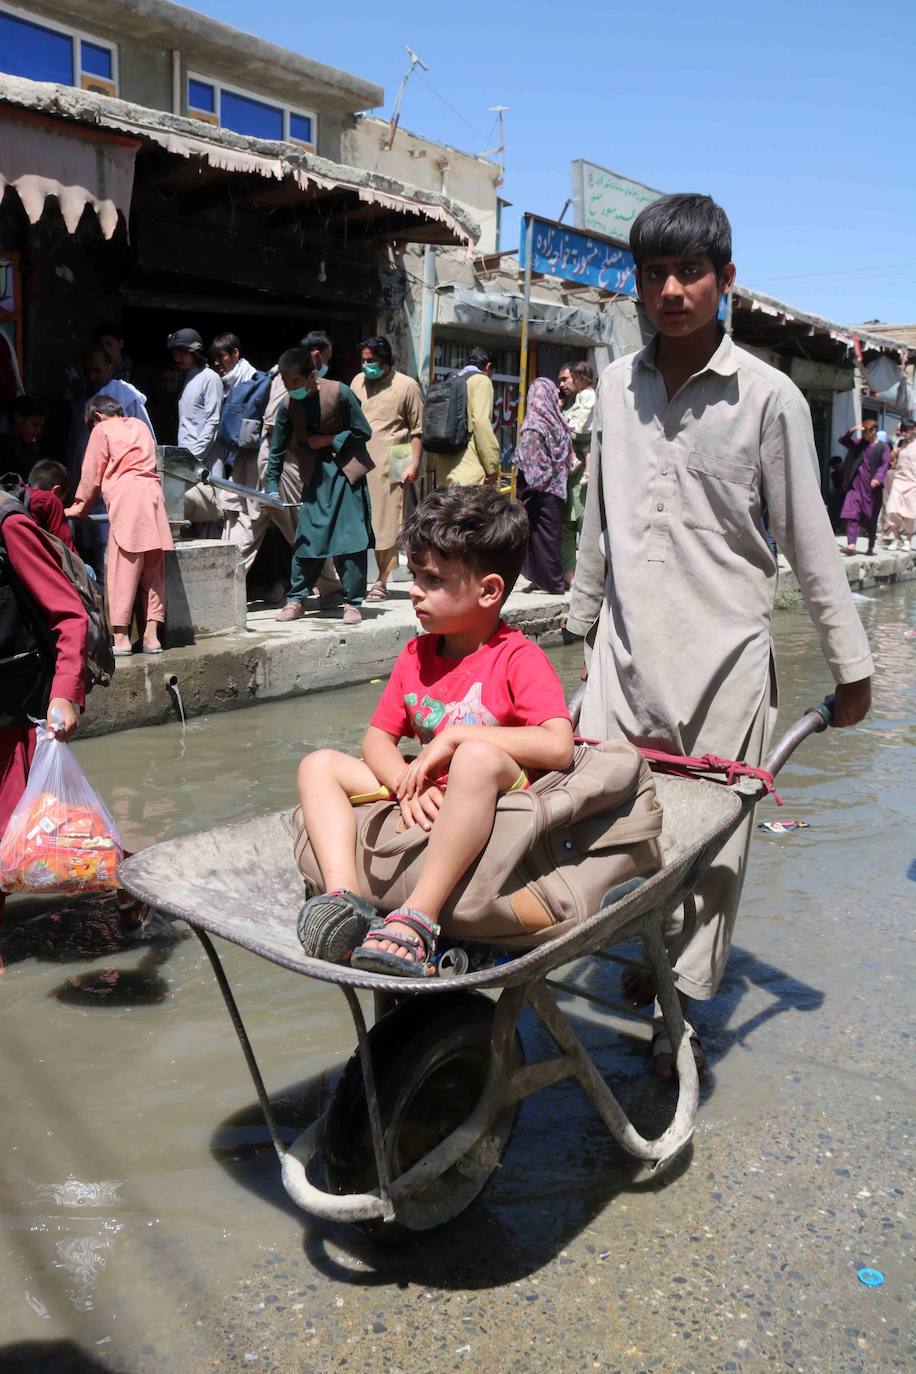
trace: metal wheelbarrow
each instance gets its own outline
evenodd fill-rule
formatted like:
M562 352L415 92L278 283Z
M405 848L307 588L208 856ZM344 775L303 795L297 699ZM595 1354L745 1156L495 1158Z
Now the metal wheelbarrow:
M387 1238L432 1229L456 1217L477 1197L504 1154L522 1098L568 1077L575 1077L620 1147L642 1164L637 1177L657 1176L683 1152L693 1134L699 1098L698 1075L663 941L664 921L684 902L735 829L764 793L762 783L745 778L730 788L709 780L656 775L657 790L664 809L663 870L608 893L599 910L565 935L495 965L455 976L414 980L367 973L308 958L297 939L296 918L304 888L280 812L160 843L124 861L119 881L135 897L191 925L209 958L246 1059L282 1169L285 1191L305 1211L323 1219L353 1223ZM348 1003L359 1042L326 1111L287 1147L283 1142L264 1082L211 935L216 935L288 969L339 987ZM661 1135L651 1140L637 1132L553 996L555 970L585 956L609 960L608 947L640 936L676 1059L677 1093L672 1119ZM764 766L774 776L803 740L831 723L830 701L808 711L775 746ZM526 1004L543 1025L559 1053L535 1063L524 1063L516 1022ZM369 1030L357 992L374 993L375 1023ZM576 986L576 995L607 1005Z

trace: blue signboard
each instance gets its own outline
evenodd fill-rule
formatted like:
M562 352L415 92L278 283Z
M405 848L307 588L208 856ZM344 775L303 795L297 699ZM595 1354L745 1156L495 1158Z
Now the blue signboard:
M526 262L526 231L528 223L532 224L532 272L557 277L565 280L632 297L637 295L634 258L627 249L599 235L591 235L548 221L525 215L521 222L520 267L524 269Z

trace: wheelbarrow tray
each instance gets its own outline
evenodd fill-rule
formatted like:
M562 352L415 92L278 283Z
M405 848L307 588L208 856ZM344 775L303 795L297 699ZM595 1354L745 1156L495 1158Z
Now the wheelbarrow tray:
M519 985L608 944L628 939L628 929L649 911L668 906L679 889L689 890L708 860L728 837L752 797L709 781L657 775L655 784L664 811L661 841L665 866L622 900L605 907L561 935L494 967L445 979L405 979L357 970L306 957L297 937L296 918L303 899L303 881L295 863L289 834L278 812L161 842L128 858L119 869L121 883L132 895L165 913L233 943L293 971L326 982L394 994L439 995L462 988L479 990Z

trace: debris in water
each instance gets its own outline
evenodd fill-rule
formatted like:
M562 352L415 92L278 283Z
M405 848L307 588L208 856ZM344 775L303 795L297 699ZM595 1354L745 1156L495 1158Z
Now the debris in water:
M864 1267L858 1270L857 1276L860 1282L866 1286L876 1288L884 1285L884 1276L882 1272L874 1268Z
M37 1315L44 1319L50 1319L50 1314L48 1310L40 1300L34 1297L26 1291L25 1298L28 1304Z
M765 822L760 823L758 828L769 833L780 834L807 828L810 828L810 823L803 820L796 819L792 820Z

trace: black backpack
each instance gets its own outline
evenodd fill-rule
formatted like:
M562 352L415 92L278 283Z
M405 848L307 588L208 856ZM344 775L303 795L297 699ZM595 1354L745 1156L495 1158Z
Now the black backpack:
M463 451L468 445L470 438L468 423L467 390L467 376L454 374L447 378L433 383L428 389L424 409L422 437L422 447L430 453L452 454Z
M88 618L87 658L84 680L85 692L89 693L95 685L108 686L115 669L115 664L101 589L88 572L83 560L53 535L42 528L41 534L57 560L64 575L77 592ZM34 636L35 652L47 663L54 663L55 643L42 614L28 599L10 567L2 537L2 524L7 516L15 513L28 514L27 502L18 499L7 487L8 477L0 481L0 570L7 585L11 587L25 624L26 636Z

